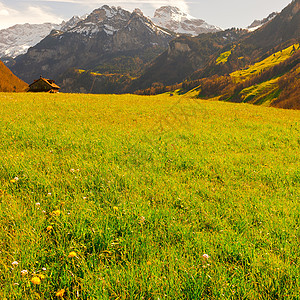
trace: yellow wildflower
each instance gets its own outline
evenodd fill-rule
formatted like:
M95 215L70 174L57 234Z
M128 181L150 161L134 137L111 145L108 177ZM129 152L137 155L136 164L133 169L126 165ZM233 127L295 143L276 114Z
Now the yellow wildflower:
M32 283L38 285L41 283L41 279L39 277L35 276L31 279L31 281Z
M16 177L11 180L10 181L10 182L15 183L20 179L17 177Z
M151 261L147 261L147 265L150 266L152 264Z
M49 231L50 231L54 228L50 225L48 226L47 226L46 230Z
M56 210L51 213L55 216L59 216L61 212L59 211L61 210Z
M116 205L115 207L114 205L113 210L118 211L119 209Z
M76 252L72 251L71 251L68 256L70 258L76 257L77 256Z
M66 290L63 289L59 290L56 294L57 297L63 297L65 292L65 291Z
M44 278L45 280L45 275L41 274L37 275L39 276L39 278L43 280Z

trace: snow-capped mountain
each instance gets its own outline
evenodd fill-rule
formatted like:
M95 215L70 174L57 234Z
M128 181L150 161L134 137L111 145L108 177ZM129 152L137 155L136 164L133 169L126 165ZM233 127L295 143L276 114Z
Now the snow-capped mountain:
M26 53L29 48L34 46L47 36L53 30L57 30L67 32L80 33L84 35L94 35L102 31L109 35L112 35L127 25L128 19L131 13L119 7L110 7L104 4L100 9L96 9L92 14L81 16L74 16L69 20L60 24L44 23L46 24L30 24L16 25L6 29L0 30L0 57L10 57L14 58L19 55ZM155 24L168 29L174 32L195 35L202 33L213 32L221 30L220 28L208 24L204 21L193 17L179 10L178 8L169 6L164 6L156 10L154 17L152 21L143 16L143 13L137 8L134 13L143 17L149 29L166 34L163 30L155 26Z
M60 30L63 31L67 31L71 29L76 26L79 22L84 20L88 16L87 14L80 17L81 16L74 16L69 20L67 22L63 22L61 25Z
M135 9L133 13L125 10L120 7L117 7L105 5L100 8L95 10L89 15L84 19L76 24L73 28L69 29L68 32L73 33L78 33L82 35L88 36L92 36L102 32L106 33L108 35L113 35L119 31L124 29L129 30L135 29L132 26L133 19L130 18L134 14L136 18L143 19L143 25L151 32L155 32L156 34L169 35L170 34L159 28L152 23L152 21L144 16L141 10Z
M56 78L71 68L89 70L94 69L102 71L108 68L120 71L124 69L127 73L130 69L141 67L166 49L170 41L175 36L157 26L138 9L131 13L119 7L110 7L105 5L100 8L95 10L85 18L79 21L75 26L70 26L67 31L59 30L53 31L44 39L36 45L28 50L28 52L17 60L15 65L11 67L13 71L25 81L30 82L41 74L46 77L51 78Z
M49 23L39 24L29 24L27 23L22 25L17 25L4 29L0 30L0 57L15 57L21 54L26 53L29 48L35 45L48 35L53 29L60 29L61 25Z
M0 30L0 57L10 57L14 58L19 55L25 54L30 47L34 46L47 36L53 30L59 30L66 31L76 26L78 22L83 21L86 17L86 15L81 17L77 16L74 16L69 20L60 24L47 23L41 24L20 24L4 29Z
M215 32L223 30L222 29L213 25L208 24L204 20L198 19L187 14L181 11L179 8L171 6L163 6L156 10L154 16L152 20L155 24L168 29L172 31L177 33L186 34L197 35L202 33Z
M279 14L275 12L274 12L272 13L268 16L269 17L262 19L264 20L257 20L253 21L253 23L247 27L247 30L251 31L255 31L256 30L262 26L269 22L273 19Z

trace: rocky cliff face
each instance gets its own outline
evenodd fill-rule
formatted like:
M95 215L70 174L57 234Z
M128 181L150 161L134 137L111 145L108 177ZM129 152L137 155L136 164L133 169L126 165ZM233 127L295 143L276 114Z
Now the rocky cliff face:
M25 81L30 82L35 78L41 75L52 78L56 78L71 68L84 69L98 69L105 65L116 65L115 57L138 57L141 64L145 64L152 59L159 53L168 47L168 43L173 37L171 34L155 26L150 19L146 18L140 11L129 12L120 8L105 6L100 8L95 10L85 18L69 28L65 31L58 30L54 31L37 45L29 49L28 53L18 58L15 65L12 70L21 77Z
M152 21L156 24L174 32L183 34L198 35L202 33L216 32L222 30L222 29L213 25L210 25L203 20L195 18L183 12L176 7L170 6L163 6L155 11L154 18L153 16Z
M248 33L248 31L231 29L229 30L213 33L199 35L194 37L188 36L180 36L170 42L168 49L154 60L144 71L142 75L133 82L129 88L130 92L140 89L145 89L151 87L152 84L158 82L167 85L175 84L181 82L195 71L205 66L210 60L212 56L224 47L240 40Z

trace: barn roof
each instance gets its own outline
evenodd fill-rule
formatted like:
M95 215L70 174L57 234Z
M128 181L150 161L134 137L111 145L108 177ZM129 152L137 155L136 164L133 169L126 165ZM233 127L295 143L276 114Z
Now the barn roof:
M37 82L41 80L45 82L50 86L53 88L58 89L60 89L60 87L56 84L54 80L47 79L42 77L38 78L40 79L34 80L34 82L28 86L30 87L36 83Z

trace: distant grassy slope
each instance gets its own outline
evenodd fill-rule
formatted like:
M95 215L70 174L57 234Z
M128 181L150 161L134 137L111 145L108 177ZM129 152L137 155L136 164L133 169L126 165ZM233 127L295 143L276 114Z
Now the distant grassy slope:
M283 299L297 299L299 295L299 256L300 144L300 112L222 102L195 100L178 96L171 97L164 95L154 97L99 95L1 94L0 102L0 299L59 299L56 293L65 289L64 299Z
M226 63L228 60L228 59L232 53L232 52L235 48L235 45L231 50L221 53L217 59L216 62L217 65Z
M244 89L240 92L242 102L247 102L255 104L260 104L264 103L266 105L270 104L270 103L277 94L278 97L279 91L278 84L279 78L277 78L258 84L256 84Z
M25 90L28 86L26 83L17 77L4 65L2 61L0 61L0 92L20 92L25 91Z
M210 60L204 68L198 70L190 76L189 80L195 80L203 78L207 78L215 75L222 76L243 68L243 69L248 65L253 65L255 62L260 61L267 56L277 51L300 41L300 1L296 0L291 2L282 12L269 22L257 30L245 36L237 42L235 42L235 47L234 51L231 51L232 47L231 45L224 46L218 55L214 55L213 59ZM228 50L231 52L224 63L217 63L219 56L225 53L229 54Z
M266 70L277 65L291 57L295 52L299 51L300 47L299 43L293 45L275 53L245 69L236 71L230 74L230 76L234 78L234 82L238 83L239 82L246 80L261 73Z
M276 52L253 64L224 76L215 75L211 77L196 80L186 81L177 89L181 88L180 93L185 93L189 94L191 90L196 95L198 91L198 98L206 98L208 99L218 97L217 99L234 102L248 102L254 104L262 104L285 108L300 109L300 47L299 42L288 47ZM220 64L225 63L229 55L225 52L219 56Z

